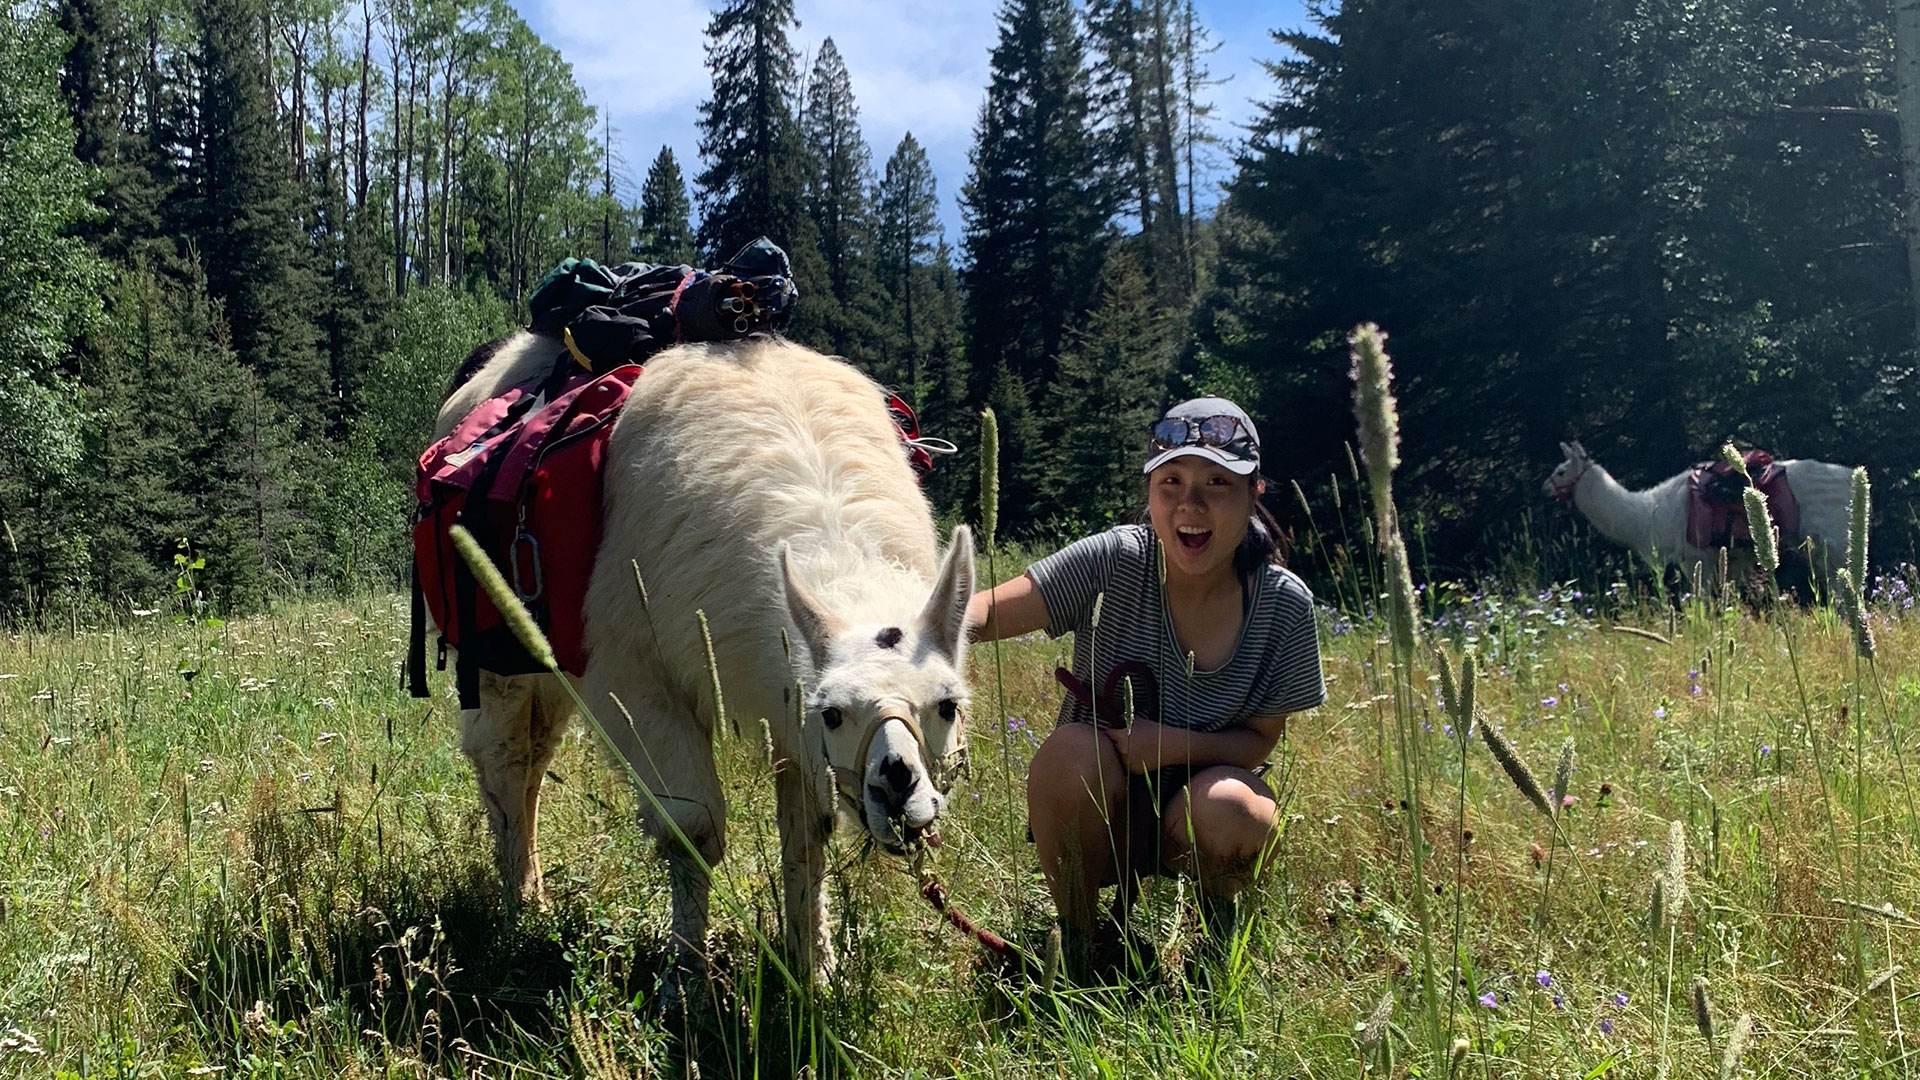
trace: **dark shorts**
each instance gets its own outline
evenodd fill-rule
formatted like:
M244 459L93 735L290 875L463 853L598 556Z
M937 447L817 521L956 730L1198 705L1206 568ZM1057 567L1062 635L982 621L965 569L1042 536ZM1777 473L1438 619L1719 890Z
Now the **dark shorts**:
M1135 878L1155 876L1176 877L1177 872L1165 866L1162 849L1164 820L1168 807L1187 786L1195 770L1191 765L1169 767L1129 778L1125 810L1128 841L1127 870ZM1269 799L1276 797L1264 778L1267 766L1263 765L1254 772L1260 786Z

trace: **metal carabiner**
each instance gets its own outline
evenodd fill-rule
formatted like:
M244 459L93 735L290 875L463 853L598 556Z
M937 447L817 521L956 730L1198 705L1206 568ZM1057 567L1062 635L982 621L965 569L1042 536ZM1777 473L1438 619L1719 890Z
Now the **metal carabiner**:
M542 594L544 587L543 573L540 561L540 548L537 538L526 531L524 524L525 512L523 507L520 522L509 550L514 591L523 603L532 603ZM523 543L531 555L533 586L530 592L523 585L521 550Z

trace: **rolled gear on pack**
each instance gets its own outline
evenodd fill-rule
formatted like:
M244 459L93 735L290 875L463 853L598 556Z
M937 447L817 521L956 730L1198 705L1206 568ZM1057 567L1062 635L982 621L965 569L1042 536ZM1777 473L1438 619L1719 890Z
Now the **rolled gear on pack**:
M538 282L529 300L533 331L563 339L578 369L599 374L623 364L636 363L675 343L736 340L757 333L781 333L788 326L797 295L786 253L763 236L745 247L717 271L629 262L609 269L589 259L567 259Z

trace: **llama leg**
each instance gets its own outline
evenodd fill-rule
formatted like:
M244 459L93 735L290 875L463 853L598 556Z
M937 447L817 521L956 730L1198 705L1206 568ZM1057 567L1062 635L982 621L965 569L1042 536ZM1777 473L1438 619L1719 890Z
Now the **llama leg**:
M705 944L709 918L711 885L708 873L698 860L681 845L669 838L662 844L668 866L671 900L670 926L675 956L675 973L669 985L677 985L684 979L701 975L706 971Z
M537 848L538 812L543 780L565 734L573 706L561 687L549 677L541 677L541 686L534 692L529 727L529 757L524 798L524 841L528 898L538 903L544 900L543 875Z
M590 664L583 696L595 708L617 753L626 761L644 790L637 793L639 821L667 860L671 893L671 932L674 939L675 970L668 980L664 1007L671 1014L683 1004L682 984L704 971L710 888L706 866L716 866L724 859L726 801L717 776L709 733L688 709L674 705L643 672Z
M828 923L824 884L826 871L826 842L833 818L823 811L821 796L792 763L784 758L775 765L776 796L782 853L782 881L785 904L785 944L788 954L808 977L830 974L835 964Z
M532 722L534 685L531 677L502 677L483 670L480 674L480 708L461 712L461 749L473 763L494 842L496 868L501 881L503 900L510 911L538 897L539 881L530 864L532 839L527 796L529 772L534 758L530 729Z

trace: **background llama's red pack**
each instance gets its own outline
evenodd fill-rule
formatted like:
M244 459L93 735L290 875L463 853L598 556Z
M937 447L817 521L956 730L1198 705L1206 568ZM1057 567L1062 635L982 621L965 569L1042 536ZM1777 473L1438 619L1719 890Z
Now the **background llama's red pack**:
M424 613L430 612L441 633L440 667L444 667L447 645L458 650L456 677L463 708L477 707L478 670L511 676L544 670L522 646L453 547L447 531L457 522L473 533L545 632L562 669L577 675L585 671L582 607L602 531L602 464L614 421L642 368L630 364L575 383L544 405L538 404L545 377L515 387L479 405L421 456L417 478L418 514L413 530L415 565L414 621L407 676L413 695L425 697Z

